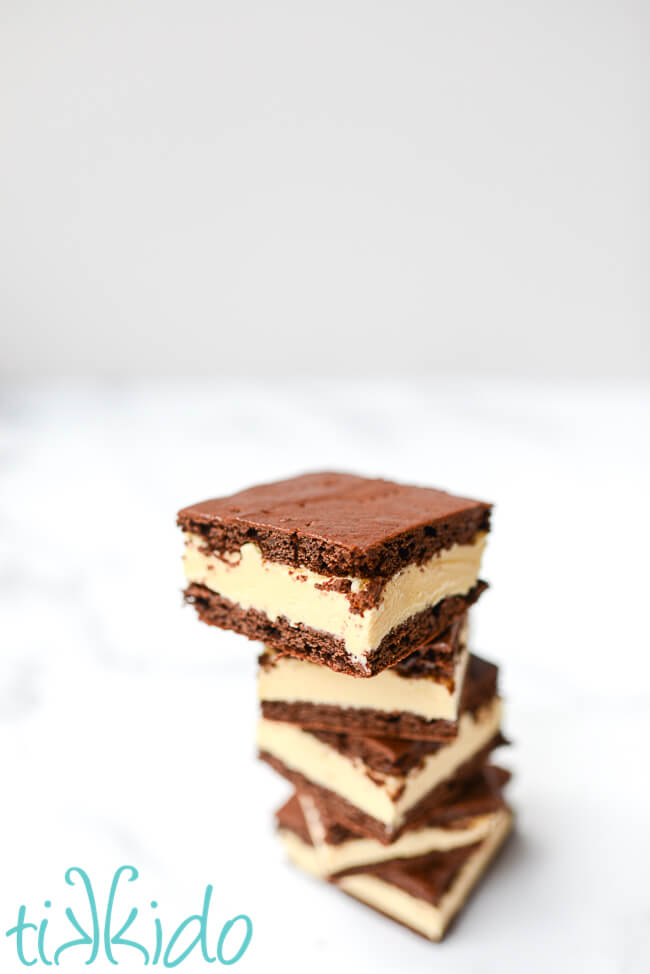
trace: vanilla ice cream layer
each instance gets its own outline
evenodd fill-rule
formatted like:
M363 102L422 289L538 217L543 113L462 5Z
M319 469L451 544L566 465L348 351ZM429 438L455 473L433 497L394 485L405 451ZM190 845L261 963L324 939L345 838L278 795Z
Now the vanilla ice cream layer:
M342 877L335 882L341 889L363 902L435 941L440 940L453 917L460 909L491 860L505 839L512 826L512 815L505 811L499 814L499 822L489 835L461 867L451 886L436 905L415 897L401 889L377 877L363 873Z
M436 786L453 775L455 771L489 743L499 730L501 711L501 700L496 697L474 714L467 712L460 716L457 737L434 752L426 755L418 765L404 775L386 775L369 768L361 759L348 757L296 725L262 718L259 722L257 742L260 750L277 758L290 770L300 773L317 785L335 793L385 825L390 830L400 827L406 813Z
M459 656L454 670L453 690L430 675L402 677L395 669L387 669L369 679L362 679L332 670L321 665L277 654L267 650L272 662L260 668L258 675L258 696L261 701L306 702L316 705L326 705L344 708L368 708L389 713L397 711L410 713L426 720L456 720L469 654L465 649Z
M500 820L500 812L493 812L471 818L461 827L425 827L406 831L393 843L386 845L375 839L356 838L335 844L328 844L313 801L308 795L301 795L300 800L313 844L312 872L317 871L323 877L332 875L359 866L400 858L408 858L424 855L434 851L445 851L479 842L489 836Z
M184 573L189 581L206 587L246 610L253 609L266 614L271 621L283 616L293 625L302 624L327 633L343 641L348 655L362 661L376 648L390 631L410 617L449 597L466 595L476 583L487 535L481 532L472 544L455 545L438 553L422 564L409 564L391 577L383 588L378 605L359 614L351 612L347 594L318 588L332 581L332 577L319 574L305 568L294 568L264 558L258 546L253 543L244 544L238 552L215 554L204 552L205 542L201 537L185 533ZM371 583L363 578L350 578L352 594L361 592Z

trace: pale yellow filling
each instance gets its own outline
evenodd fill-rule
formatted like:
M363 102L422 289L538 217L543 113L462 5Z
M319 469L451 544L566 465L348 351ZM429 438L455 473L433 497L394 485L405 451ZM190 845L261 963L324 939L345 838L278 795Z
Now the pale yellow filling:
M465 650L460 655L454 671L454 690L428 676L402 678L392 669L387 669L373 677L362 680L310 662L271 654L274 662L268 667L260 667L258 675L258 696L261 701L303 702L347 708L368 708L389 713L397 711L414 714L426 720L456 720L469 653Z
M435 851L445 851L481 841L491 834L499 820L499 813L495 812L475 817L460 828L428 827L410 830L404 833L393 843L386 845L374 839L366 838L351 839L339 844L328 844L325 840L325 832L314 802L309 796L301 795L300 799L312 842L311 871L326 877L354 867L399 858L408 858L422 855Z
M365 874L357 874L336 879L336 884L343 890L363 902L415 930L434 941L440 940L453 917L460 909L491 860L505 839L512 826L512 815L505 811L500 813L500 820L490 834L464 864L449 889L436 906L419 899L379 878Z
M486 536L483 532L472 544L456 545L438 553L422 565L409 565L397 572L384 586L379 605L360 614L351 613L349 602L344 593L317 588L332 579L305 568L293 568L265 559L256 544L245 543L237 553L218 555L202 553L203 539L187 533L184 560L185 575L189 581L203 585L245 609L253 609L265 613L272 621L283 616L293 625L300 623L342 639L350 657L363 661L390 631L411 616L432 606L447 597L467 594L477 581ZM353 593L363 591L369 583L366 579L350 578Z
M458 735L454 740L425 757L419 765L404 776L383 775L371 770L359 759L347 757L298 726L285 722L261 719L258 725L258 746L283 762L288 769L299 772L316 784L334 792L382 823L390 830L400 826L406 812L436 786L449 777L464 763L490 742L500 728L501 702L496 697L475 714L462 713L458 726Z
M279 837L283 844L288 855L292 862L304 871L319 877L323 876L320 867L316 851L313 847L304 842L293 831L286 829L280 829L278 832Z

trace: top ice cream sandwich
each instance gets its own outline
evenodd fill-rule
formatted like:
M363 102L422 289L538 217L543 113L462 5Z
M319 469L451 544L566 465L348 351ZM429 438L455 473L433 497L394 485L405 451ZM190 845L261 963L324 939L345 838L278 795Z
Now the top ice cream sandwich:
M230 496L197 503L180 511L177 519L185 535L186 601L194 604L202 620L348 674L369 677L389 667L444 630L477 599L486 586L477 578L489 524L491 504L455 496L443 491L338 473L313 473L245 490Z

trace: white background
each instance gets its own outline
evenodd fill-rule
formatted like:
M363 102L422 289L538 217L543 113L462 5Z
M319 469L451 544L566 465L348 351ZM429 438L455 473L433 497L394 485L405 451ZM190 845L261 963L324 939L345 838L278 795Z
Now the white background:
M38 922L51 898L52 947L64 939L63 908L81 901L62 879L69 866L87 867L102 902L115 867L131 861L141 872L121 909L157 900L166 933L201 906L205 884L216 886L211 929L242 910L254 918L254 942L238 969L257 972L373 972L646 972L650 955L649 841L650 658L647 633L649 451L648 6L641 3L299 3L5 2L0 5L0 373L0 748L4 787L0 813L0 970L20 970L5 934L22 902ZM445 944L433 946L289 869L272 834L272 814L289 789L254 758L256 645L201 625L181 604L181 543L174 521L178 507L258 481L318 468L338 468L448 488L498 504L484 571L492 586L475 611L475 648L501 665L507 732L515 744L502 758L516 773L510 791L519 818L517 833ZM136 935L152 946L152 928L139 917ZM86 953L76 952L61 967L81 971ZM140 961L123 952L121 970L140 970Z
M486 372L504 374L647 375L649 357L647 268L650 261L648 3L625 0L492 0L272 2L248 0L86 0L4 0L0 5L1 321L14 331L3 367L18 372L204 374L303 372Z

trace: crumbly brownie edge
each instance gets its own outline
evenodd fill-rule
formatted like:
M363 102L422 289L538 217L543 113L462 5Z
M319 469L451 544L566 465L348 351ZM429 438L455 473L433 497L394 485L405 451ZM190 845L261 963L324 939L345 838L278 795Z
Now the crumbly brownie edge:
M422 564L439 552L450 548L455 544L470 544L482 533L489 532L491 505L478 503L473 507L434 524L422 524L365 549L350 547L296 531L284 532L276 528L242 522L221 520L207 521L193 516L190 508L179 512L177 522L183 531L201 537L208 552L215 553L236 552L246 543L256 543L265 559L297 568L306 568L326 576L387 579L409 564Z
M480 581L466 595L450 597L411 617L388 633L377 648L367 657L365 669L362 661L352 659L347 652L342 639L299 623L292 625L285 616L272 620L263 613L254 609L245 609L202 585L191 583L184 592L185 601L194 606L200 619L207 624L237 632L254 641L260 641L287 652L296 657L325 665L336 671L360 677L373 676L402 659L446 629L476 601L487 587L487 583Z

